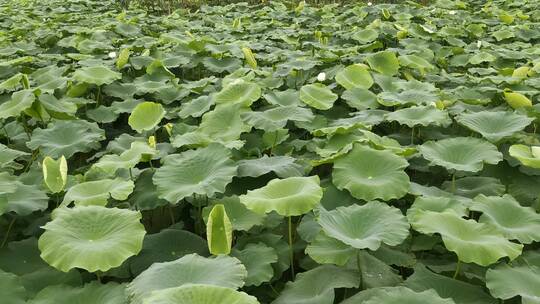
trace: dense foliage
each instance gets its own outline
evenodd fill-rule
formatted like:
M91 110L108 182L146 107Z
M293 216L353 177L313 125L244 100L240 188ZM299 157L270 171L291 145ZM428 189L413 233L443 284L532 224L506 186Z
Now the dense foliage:
M330 5L317 8L302 4L292 9L277 2L256 9L244 4L210 7L158 17L139 11L115 12L114 1L45 0L0 2L0 301L4 304L234 303L239 304L425 303L434 304L540 303L540 139L536 133L540 109L540 9L537 0L439 1L427 8L413 3L345 6Z

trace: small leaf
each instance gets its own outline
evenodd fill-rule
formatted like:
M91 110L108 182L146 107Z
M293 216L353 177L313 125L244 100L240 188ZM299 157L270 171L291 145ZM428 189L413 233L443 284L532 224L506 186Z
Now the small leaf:
M320 83L316 83L303 86L300 91L300 100L306 104L316 109L323 110L327 110L332 108L334 102L337 100L338 96L331 91L328 87Z
M52 159L52 158L48 156L44 158L42 165L43 169L43 175L45 183L49 189L53 193L57 193L62 191L67 181L67 164L66 160L64 156L62 156L57 160Z
M130 56L130 52L129 48L125 48L120 51L117 61L116 59L116 66L118 69L122 69L128 62Z
M520 93L512 92L504 92L504 96L508 104L514 109L516 109L526 107L532 107L532 102L529 98L524 95Z
M388 51L380 51L382 52L375 53L368 56L366 60L371 68L376 71L380 73L385 75L392 76L398 73L399 69L399 62L394 52Z
M207 234L207 238L208 246L210 253L215 255L224 254L226 255L230 253L231 249L232 239L232 226L230 221L228 217L223 204L216 204L211 211L208 218L206 230Z
M251 49L247 47L243 47L242 50L245 59L247 63L251 68L256 69L257 67L257 62L255 58L255 56Z
M347 67L336 74L335 78L338 83L346 89L349 90L356 88L369 89L373 84L373 80L368 70L367 66L358 64L354 64Z
M144 131L152 130L156 126L157 126L166 113L161 104L152 102L142 102L137 105L133 110L129 117L128 122L132 129L136 130L138 133L142 133Z

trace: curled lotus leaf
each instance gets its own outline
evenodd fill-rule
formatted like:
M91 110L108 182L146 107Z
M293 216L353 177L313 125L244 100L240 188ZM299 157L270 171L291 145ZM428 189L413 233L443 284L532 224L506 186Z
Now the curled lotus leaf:
M446 111L437 109L436 107L430 106L414 106L412 107L406 108L391 112L385 115L386 120L392 121L396 121L401 124L412 128L419 125L422 126L427 126L431 125L438 126L446 126L451 125L452 121Z
M368 56L366 60L371 68L376 71L382 74L390 76L397 74L399 70L400 64L394 52L390 51L379 51L381 52L374 53Z
M306 104L316 109L321 110L327 110L331 108L336 100L337 100L338 96L334 93L326 86L323 84L317 83L315 84L304 85L300 90L300 100Z
M318 176L312 176L308 177L291 177L283 179L273 179L264 187L248 191L246 194L239 197L241 203L251 210L259 214L263 214L275 211L279 214L285 216L296 216L304 214L310 211L318 205L323 195L323 191L320 185L320 181Z
M358 64L354 64L345 68L336 74L335 78L338 83L346 89L350 90L354 88L358 88L369 89L374 83L372 78L368 70L367 66Z
M122 78L122 73L115 72L108 68L104 66L92 66L88 67L81 68L77 70L73 73L73 78L77 81L86 83L93 84L100 86L105 84L109 84L113 82Z
M413 222L411 223L414 229L422 233L427 234L437 233L441 235L445 246L448 250L456 253L460 261L467 263L474 263L483 266L487 266L496 262L501 258L508 257L512 260L519 256L522 251L523 245L511 242L504 237L497 229L489 225L471 220L464 219L455 213L446 211L442 212L425 211L416 215Z
M520 144L514 144L509 149L509 154L513 157L520 161L519 162L525 166L533 168L538 169L540 168L540 146L528 146Z
M62 206L66 206L75 201L75 205L97 205L104 206L107 204L109 197L121 201L127 199L134 189L134 183L130 180L122 180L120 177L115 179L103 179L95 181L88 181L75 185L68 189L62 202Z
M487 270L486 275L486 286L492 295L498 298L505 300L518 296L522 296L522 303L531 303L531 304L540 302L540 289L537 287L540 286L540 265L531 264L515 265L511 266L507 264L502 264L498 266Z
M139 212L122 209L97 206L78 206L72 209L66 208L56 208L52 214L52 220L42 227L45 231L39 239L38 246L41 252L41 257L50 265L64 272L74 268L81 268L90 272L101 271L106 271L112 268L120 266L127 258L136 254L141 250L144 236L146 232L140 221L142 217Z
M129 116L128 123L131 127L133 129L140 133L154 129L159 123L165 114L165 110L161 104L152 102L142 102L137 105L133 110Z

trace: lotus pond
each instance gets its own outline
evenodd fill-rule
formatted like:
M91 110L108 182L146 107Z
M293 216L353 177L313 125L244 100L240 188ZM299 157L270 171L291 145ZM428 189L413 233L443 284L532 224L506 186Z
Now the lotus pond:
M0 302L4 304L351 304L410 303L443 304L540 303L540 138L537 133L540 111L540 6L537 0L437 1L426 7L408 1L401 4L290 6L275 1L263 6L236 4L178 11L162 17L136 9L121 12L114 2L73 0L2 1L0 7Z

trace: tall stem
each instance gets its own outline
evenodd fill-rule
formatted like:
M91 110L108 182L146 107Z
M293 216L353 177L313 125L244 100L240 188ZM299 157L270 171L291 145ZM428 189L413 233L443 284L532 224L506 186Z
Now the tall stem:
M292 229L292 218L290 215L288 218L288 230L289 250L290 265L291 269L292 279L294 282L295 277L294 264L294 252L293 248Z
M411 145L414 145L414 127L412 127L411 130L411 137L410 139Z
M461 262L458 258L458 260L455 272L453 276L453 279L456 279L460 271L461 263Z
M361 291L363 288L363 278L361 269L360 256L360 250L357 250L356 260L357 264L357 269L359 273L360 278L360 282L359 287Z
M9 225L3 240L0 246L0 248L3 248L7 242L7 241L9 237L10 231L15 222L16 218L14 217L11 221Z
M456 191L455 178L455 171L452 176L452 192L454 195Z

